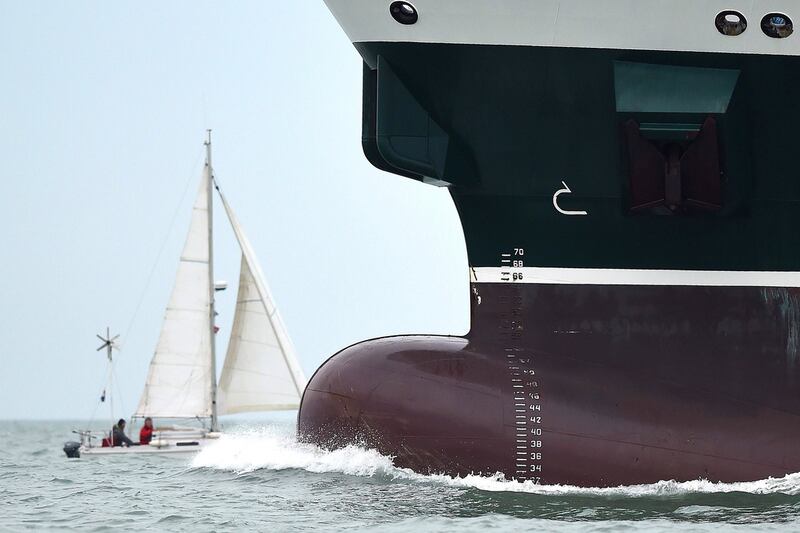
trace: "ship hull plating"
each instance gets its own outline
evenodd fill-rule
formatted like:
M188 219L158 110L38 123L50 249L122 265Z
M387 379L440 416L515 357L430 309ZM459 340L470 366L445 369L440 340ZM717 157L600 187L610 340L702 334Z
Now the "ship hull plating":
M305 393L299 417L299 432L306 439L328 447L360 442L395 458L396 465L421 472L457 475L502 473L509 478L539 482L599 486L654 482L662 479L732 481L753 480L800 471L800 388L797 355L800 291L795 289L744 287L598 286L473 283L473 330L465 338L432 336L389 337L357 344L332 357L313 377Z
M398 25L381 2L328 1L364 61L362 143L366 157L376 168L449 189L461 221L473 285L471 331L465 338L399 337L358 343L331 358L311 380L301 406L298 429L308 441L333 446L360 441L394 457L398 465L424 472L503 474L509 478L581 485L645 483L666 479L750 480L800 471L800 360L800 171L793 161L797 136L788 125L800 122L800 57L796 38L769 39L754 22L740 37L719 32L715 22L727 6L688 2L684 9L653 1L651 15L662 9L668 16L645 17L628 2L610 2L596 13L585 1L472 3L418 2L419 24ZM764 15L748 11L741 14L755 22Z

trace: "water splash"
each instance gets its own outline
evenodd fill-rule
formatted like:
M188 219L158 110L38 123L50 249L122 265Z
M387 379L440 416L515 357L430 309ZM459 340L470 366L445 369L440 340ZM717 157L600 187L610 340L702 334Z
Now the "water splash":
M399 470L392 465L392 459L372 450L351 446L332 451L324 450L316 446L297 442L296 438L284 428L268 427L255 429L244 429L231 434L225 434L215 443L206 447L193 459L191 466L195 468L201 467L228 470L238 473L246 473L261 469L277 470L300 469L315 473L337 472L357 476L373 476L377 474L392 475L393 471Z
M508 492L560 496L573 495L635 498L677 496L692 494L715 494L732 493L800 495L800 473L750 482L726 483L715 483L705 480L680 482L672 480L648 484L600 488L588 488L565 485L538 485L528 481L523 482L507 481L500 472L492 476L471 475L457 477L440 474L425 475L394 466L391 457L382 455L374 450L351 445L337 450L325 450L314 445L298 442L293 433L284 428L271 427L249 428L223 435L220 440L201 451L192 461L191 467L228 470L238 473L247 473L262 469L271 470L299 469L314 473L340 473L353 476L384 477L394 480L422 483L436 483L454 487L492 492Z

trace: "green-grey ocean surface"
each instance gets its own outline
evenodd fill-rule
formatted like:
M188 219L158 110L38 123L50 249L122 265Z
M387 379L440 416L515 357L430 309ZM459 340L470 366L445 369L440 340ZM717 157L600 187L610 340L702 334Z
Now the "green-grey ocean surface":
M767 530L800 529L800 474L750 483L714 484L704 481L681 483L666 481L651 485L598 489L530 485L485 477L424 476L392 466L391 459L370 450L353 447L330 452L295 441L293 423L286 421L229 424L228 433L217 443L193 457L125 457L66 459L61 450L64 441L74 440L70 431L81 424L66 422L0 422L0 530L119 530L220 531L248 529L266 531L336 531L348 529L375 531L482 531L492 528L512 531L652 531Z

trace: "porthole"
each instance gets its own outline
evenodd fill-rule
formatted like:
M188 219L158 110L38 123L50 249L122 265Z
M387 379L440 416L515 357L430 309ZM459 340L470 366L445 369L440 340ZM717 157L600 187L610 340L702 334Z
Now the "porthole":
M793 24L791 20L787 15L779 13L769 13L762 18L761 25L762 31L768 36L772 38L785 38L789 36L793 33Z
M716 27L721 34L728 36L737 36L742 34L747 28L747 20L741 13L734 11L723 11L716 16L715 23Z
M392 17L398 22L405 25L410 25L415 24L418 20L418 13L415 7L407 1L395 1L390 6L389 10Z

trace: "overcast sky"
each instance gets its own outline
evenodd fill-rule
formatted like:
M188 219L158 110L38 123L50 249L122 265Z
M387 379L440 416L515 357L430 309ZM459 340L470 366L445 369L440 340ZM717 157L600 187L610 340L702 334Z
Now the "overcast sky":
M163 318L201 172L204 130L213 127L215 172L254 247L308 377L334 352L363 339L401 333L464 333L468 328L468 271L461 227L447 191L379 171L368 164L360 148L361 60L321 0L263 1L227 2L63 2L3 1L0 22L0 170L3 186L0 202L2 262L0 266L4 303L0 309L0 418L90 418L104 384L104 359L95 336L107 326L124 337L116 371L119 381L118 416L129 416L138 401ZM218 209L216 274L232 284L220 297L219 351L225 353L238 277L239 251Z

